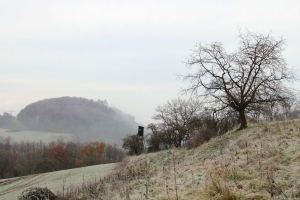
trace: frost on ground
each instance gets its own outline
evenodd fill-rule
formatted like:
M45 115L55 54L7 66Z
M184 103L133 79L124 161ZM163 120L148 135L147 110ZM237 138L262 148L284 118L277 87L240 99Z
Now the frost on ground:
M104 188L109 188L98 195L103 199L119 200L120 199L133 199L139 200L148 198L154 200L172 200L176 199L185 200L237 199L254 200L263 199L265 200L300 199L300 120L281 121L268 123L251 124L247 129L240 131L232 131L219 137L214 138L195 149L175 149L129 157L125 158L115 169L115 174L110 174L112 181L107 181Z
M115 200L126 199L141 200L145 199L158 200L176 199L185 200L237 199L250 200L266 199L264 200L300 199L300 119L295 120L253 124L243 131L231 131L221 136L214 138L195 149L172 149L159 152L126 157L122 162L117 164L97 166L32 176L28 179L21 178L6 180L6 183L0 180L0 199L15 199L22 191L31 186L48 187L55 193L62 191L63 185L76 185L81 186L83 179L97 186L92 192L88 190L72 195L70 199L78 198L85 199L106 199ZM100 177L106 177L106 179L99 181Z
M22 142L20 141L29 142L38 142L42 141L46 143L48 143L52 141L61 140L66 141L64 142L72 141L73 135L74 134L68 133L56 133L40 131L24 131L10 132L5 129L0 128L0 141L4 139L5 138L10 137L10 139L14 142Z
M8 179L4 179L0 180L0 200L8 200L17 199L20 194L26 189L33 187L42 187L42 188L46 187L50 189L54 193L58 193L58 192L62 193L63 187L66 188L72 186L73 188L80 187L84 184L92 183L109 174L115 166L115 164L104 164L102 165L98 165L67 170L46 173L26 176L22 177Z

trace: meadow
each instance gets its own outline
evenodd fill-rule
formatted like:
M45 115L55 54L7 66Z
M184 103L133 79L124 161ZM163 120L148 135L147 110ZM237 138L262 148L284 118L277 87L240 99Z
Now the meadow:
M115 164L105 164L99 165L85 167L59 171L39 174L7 179L0 179L0 200L12 200L17 199L23 191L31 187L46 187L57 194L65 195L62 193L70 193L71 189L77 192L91 183L98 182L100 178L107 175L111 173L113 168L114 168Z
M46 143L48 143L52 141L61 140L66 141L64 142L72 141L73 135L69 133L55 133L51 132L35 131L22 131L12 132L8 131L5 129L0 128L0 141L6 139L4 138L10 137L13 143L14 142L22 142L20 141L29 142L38 142L42 141Z

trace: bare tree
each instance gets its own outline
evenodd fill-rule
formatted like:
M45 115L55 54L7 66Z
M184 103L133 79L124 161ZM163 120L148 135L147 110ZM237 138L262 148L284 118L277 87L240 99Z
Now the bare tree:
M191 99L190 100L186 100L179 98L167 102L167 104L163 106L158 106L156 109L157 114L154 115L153 120L159 120L158 127L164 138L164 144L170 147L171 146L180 147L184 139L188 139L189 127L189 123L192 118L199 113L202 107L199 101Z
M264 35L247 31L244 35L241 31L238 36L239 43L237 52L230 54L226 53L221 43L215 42L209 45L204 45L200 44L196 46L186 64L190 68L196 66L197 68L195 72L180 77L189 82L188 88L181 90L185 93L197 94L204 97L211 102L211 106L215 107L215 112L228 108L230 108L238 112L238 118L240 125L240 129L247 128L246 113L254 107L259 107L259 105L268 104L273 102L284 101L290 98L292 93L284 84L285 81L295 80L294 73L287 65L285 60L282 55L284 49L285 43L284 39L275 40L271 35Z
M119 148L115 143L115 145L107 144L105 148L104 157L104 161L107 163L117 162L121 162L126 155L126 153L123 149Z

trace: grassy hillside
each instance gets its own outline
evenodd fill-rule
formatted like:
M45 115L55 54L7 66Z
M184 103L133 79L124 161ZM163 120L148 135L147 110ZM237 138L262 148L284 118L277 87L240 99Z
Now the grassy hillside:
M225 134L210 141L195 149L176 149L128 157L122 162L115 165L114 170L104 174L100 169L93 171L95 180L88 182L84 192L72 193L65 191L69 199L101 199L151 199L155 200L194 199L200 200L205 199L245 199L249 200L262 199L300 199L300 120L251 125L245 130ZM62 183L60 178L60 194L62 190ZM82 183L82 177L78 176L78 181ZM45 177L46 182L50 177ZM66 184L65 188L70 187Z
M129 157L117 166L115 173L112 176L113 181L107 183L106 187L111 189L103 192L108 199L143 199L147 198L152 199L200 199L293 199L300 199L300 120L283 122L275 122L267 124L256 124L243 131L231 132L214 139L198 148L190 150L182 149L171 150L131 157Z
M93 182L93 183L100 178L112 172L112 170L115 164L106 164L102 165L99 165L80 168L59 171L40 174L32 175L21 177L8 179L4 179L0 180L0 200L13 200L17 199L23 191L31 187L46 187L55 193L60 194L60 196L64 196L63 192L66 193L71 191L71 190L80 194L83 188L88 188L89 184Z

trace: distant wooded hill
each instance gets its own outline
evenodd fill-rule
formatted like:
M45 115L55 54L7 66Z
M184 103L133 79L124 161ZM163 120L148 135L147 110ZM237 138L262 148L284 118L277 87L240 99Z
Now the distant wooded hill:
M104 141L110 143L116 143L120 144L122 138L126 135L136 133L139 125L135 120L133 116L124 113L116 108L109 107L106 101L98 100L96 101L83 98L73 97L63 97L59 98L54 98L42 100L31 104L22 109L17 116L17 122L23 125L22 129L25 130L44 131L66 133L73 133L75 141Z

